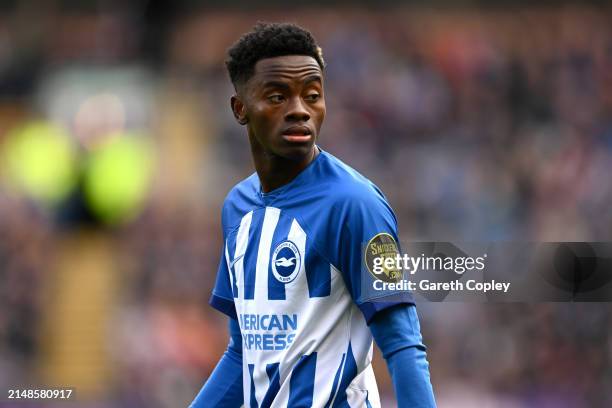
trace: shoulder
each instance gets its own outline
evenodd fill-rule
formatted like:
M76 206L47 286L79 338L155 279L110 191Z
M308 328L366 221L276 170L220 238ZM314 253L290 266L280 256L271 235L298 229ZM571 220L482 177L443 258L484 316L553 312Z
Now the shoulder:
M370 180L353 168L331 154L324 152L324 160L322 164L324 174L322 178L327 186L327 189L330 193L328 197L332 206L338 209L350 210L360 207L365 207L374 210L378 208L391 209L382 191Z
M231 229L235 223L239 223L241 218L247 213L252 210L256 204L256 198L258 194L259 182L257 174L253 173L248 177L238 183L229 191L224 200L222 208L222 224L224 229Z
M383 193L375 184L351 167L329 153L323 152L317 170L316 183L312 183L313 196L317 196L317 210L312 212L307 220L311 224L316 224L324 231L327 237L336 237L333 242L351 236L357 239L365 240L366 235L384 231L390 231L396 234L397 228L397 218Z

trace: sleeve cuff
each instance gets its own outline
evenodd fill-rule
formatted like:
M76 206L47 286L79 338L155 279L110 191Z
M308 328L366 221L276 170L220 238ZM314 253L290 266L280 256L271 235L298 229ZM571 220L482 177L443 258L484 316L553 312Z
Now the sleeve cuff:
M369 326L374 316L379 312L389 308L397 305L404 304L415 305L414 301L411 297L407 297L403 298L400 296L390 296L388 301L382 300L382 299L371 302L366 302L357 305L362 312L365 318L367 325Z
M232 318L237 320L237 316L233 300L228 299L224 298L218 296L213 293L209 299L209 303L212 307L221 312Z

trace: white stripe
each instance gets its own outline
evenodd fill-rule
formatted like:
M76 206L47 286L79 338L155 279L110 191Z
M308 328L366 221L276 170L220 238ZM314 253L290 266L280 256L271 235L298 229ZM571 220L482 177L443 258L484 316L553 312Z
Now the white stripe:
M242 370L243 378L243 402L246 406L250 406L251 379L249 370L248 366L248 362L244 357L243 360Z
M341 353L339 353L340 347L344 347L346 340L342 337L340 341L335 342L340 346L317 354L321 357L321 363L319 368L319 358L317 361L317 367L314 394L314 402L318 402L322 406L327 403L329 397L333 393L330 406L333 406L339 390L343 372L346 365ZM332 388L335 375L339 368L340 372L335 390Z
M316 299L323 306L317 310L324 309L326 314L334 323L330 325L319 325L319 333L326 338L326 342L318 347L318 354L313 406L323 406L332 394L332 406L336 399L346 364L346 357L341 366L342 355L348 348L350 337L350 311L352 300L344 285L342 278L334 267L330 264L331 290L330 296ZM340 372L339 381L335 389L332 389L333 379L340 366Z
M255 289L254 299L266 302L268 301L268 273L270 257L270 253L272 242L274 232L278 222L281 210L273 207L267 207L265 213L258 251L256 268Z
M254 300L249 302L256 302L260 305L264 306L263 310L266 310L268 305L268 271L273 234L278 222L280 213L280 209L272 207L267 207L265 211L257 255L254 296ZM269 381L266 371L266 364L276 361L268 361L270 352L261 352L254 360L255 365L254 374L255 396L258 403L260 405L269 387Z
M279 376L281 381L281 387L275 398L273 404L272 402L271 408L286 408L288 405L290 388L289 388L291 372L287 372L287 369L280 366Z
M351 305L351 315L350 332L352 350L357 364L357 372L359 373L353 380L347 390L347 399L351 407L361 407L365 405L365 398L369 397L372 407L380 407L378 391L371 363L373 351L373 341L371 333L366 324L364 316L355 304ZM358 391L359 390L369 390L369 395Z
M295 280L285 286L286 292L290 290L294 297L289 297L287 292L287 298L294 302L299 301L294 296L299 296L303 298L309 299L309 294L305 269L305 262L306 256L305 252L306 240L306 234L297 221L294 218L287 238L294 243L297 247L302 259L299 272ZM307 308L307 303L304 303L305 308L303 310Z
M370 365L366 370L366 374L365 383L368 390L368 399L372 407L373 408L381 408L380 402L380 398L377 384L375 376L372 365Z
M251 211L242 218L237 235L234 257L235 262L234 267L236 278L236 284L240 298L244 299L244 256L248 243L249 231L252 219L253 212Z
M228 269L230 284L230 288L233 294L234 283L233 276L231 269L229 255L227 243L227 239L224 246L225 258L226 265Z

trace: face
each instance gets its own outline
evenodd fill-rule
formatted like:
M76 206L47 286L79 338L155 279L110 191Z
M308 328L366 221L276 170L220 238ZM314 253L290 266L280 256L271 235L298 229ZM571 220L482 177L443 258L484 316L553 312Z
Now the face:
M295 160L311 157L326 112L323 90L323 74L316 60L308 56L293 55L265 59L258 61L255 67L254 74L232 99L232 108L235 116L239 123L246 124L254 154L261 154L273 157Z

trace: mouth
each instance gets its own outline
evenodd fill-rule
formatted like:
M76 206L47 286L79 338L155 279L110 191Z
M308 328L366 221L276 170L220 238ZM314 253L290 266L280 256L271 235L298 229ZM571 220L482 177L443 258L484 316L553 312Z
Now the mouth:
M309 127L303 126L293 126L286 129L282 132L282 136L285 141L293 143L302 143L310 141L313 136L311 131Z

